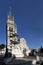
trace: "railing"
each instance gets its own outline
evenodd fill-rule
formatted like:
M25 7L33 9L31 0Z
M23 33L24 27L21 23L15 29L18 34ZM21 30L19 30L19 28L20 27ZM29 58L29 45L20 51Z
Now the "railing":
M18 36L18 34L16 33L13 34L12 32L9 36L12 37Z
M11 40L10 40L12 44L18 44L20 42L17 40L13 40L15 41Z

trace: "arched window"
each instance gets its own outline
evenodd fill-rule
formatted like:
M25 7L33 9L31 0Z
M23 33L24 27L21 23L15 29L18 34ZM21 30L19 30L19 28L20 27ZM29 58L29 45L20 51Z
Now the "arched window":
M11 27L9 27L9 31L13 32L13 28Z

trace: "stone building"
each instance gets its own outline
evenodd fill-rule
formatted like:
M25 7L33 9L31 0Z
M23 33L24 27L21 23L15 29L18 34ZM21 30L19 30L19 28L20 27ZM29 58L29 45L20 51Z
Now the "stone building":
M15 54L15 57L24 57L24 56L26 53L27 57L31 51L27 45L27 43L25 39L24 38L18 39L18 37L17 28L15 23L14 16L13 17L10 10L8 16L8 17L6 25L6 42L8 50L8 52L11 52L13 57ZM25 54L23 53L25 52L22 52L26 49Z

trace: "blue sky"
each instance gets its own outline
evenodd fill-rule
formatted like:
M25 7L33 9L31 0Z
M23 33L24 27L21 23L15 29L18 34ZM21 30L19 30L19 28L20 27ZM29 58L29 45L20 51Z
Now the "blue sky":
M6 43L6 32L5 28L6 30L6 25L8 13L9 11L9 7L11 7L12 14L14 15L15 21L15 22L17 26L19 37L19 38L24 37L27 41L27 45L31 48L38 48L42 45L43 47L43 0L0 0L0 43Z

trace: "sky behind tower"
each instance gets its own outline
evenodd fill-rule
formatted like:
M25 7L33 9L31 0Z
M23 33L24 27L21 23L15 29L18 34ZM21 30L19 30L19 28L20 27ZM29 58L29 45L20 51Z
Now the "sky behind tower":
M17 28L19 36L18 38L24 37L26 39L27 43L27 45L31 48L38 48L42 45L43 47L43 0L0 0L0 43L6 43L6 32L5 28L6 30L6 25L8 13L9 11L9 7L11 7L11 11L13 16L14 16L16 25L17 25Z

